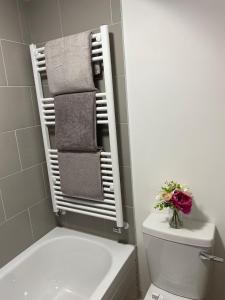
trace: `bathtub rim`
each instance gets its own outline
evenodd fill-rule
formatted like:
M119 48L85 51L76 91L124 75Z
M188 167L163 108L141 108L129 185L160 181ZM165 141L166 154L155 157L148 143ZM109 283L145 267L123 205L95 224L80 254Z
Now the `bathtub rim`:
M105 238L96 236L91 234L85 233L75 230L62 227L56 227L41 238L35 242L26 249L19 254L0 269L0 280L2 279L14 269L21 264L28 258L32 256L37 250L53 241L58 240L69 237L70 238L74 238L90 242L94 244L103 248L110 254L111 262L109 269L105 275L102 280L93 292L90 298L92 300L101 299L109 288L112 283L116 278L116 277L129 258L133 253L135 249L135 245L126 244L122 244L112 240Z

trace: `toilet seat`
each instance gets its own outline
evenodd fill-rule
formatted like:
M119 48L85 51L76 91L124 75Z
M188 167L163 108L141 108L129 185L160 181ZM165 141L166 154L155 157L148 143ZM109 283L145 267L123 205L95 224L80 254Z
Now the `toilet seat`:
M192 300L189 298L187 298L175 295L167 292L157 287L152 284L151 285L144 299L145 300Z

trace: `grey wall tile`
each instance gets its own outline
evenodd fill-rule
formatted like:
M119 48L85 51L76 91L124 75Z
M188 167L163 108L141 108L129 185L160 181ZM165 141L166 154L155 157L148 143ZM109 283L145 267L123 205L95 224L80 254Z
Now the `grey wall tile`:
M118 144L120 160L120 164L124 166L130 166L130 160L129 143L128 128L128 124L124 123L122 123L117 127L118 131Z
M2 222L3 223L5 220L5 216L4 212L3 203L1 195L1 190L0 193L0 226Z
M47 167L46 163L44 163L46 162L42 163L42 168L44 180L45 188L45 193L46 197L50 197L51 196L50 187L48 174Z
M30 56L29 47L28 46L23 44L5 41L2 41L3 54L5 61L7 76L8 80L8 84L12 86L28 86L33 85L33 74L31 64L31 60Z
M62 17L62 22L63 34L66 35L72 34L95 28L101 25L105 24L109 24L111 20L110 11L110 0L91 0L93 1L85 0L60 0L60 4Z
M43 176L41 166L34 167L14 175L8 177L4 179L0 180L0 188L2 191L2 195L4 206L6 211L6 215L8 218L25 209L44 199L45 195Z
M21 36L19 20L18 9L17 4L17 0L1 0L0 3L0 38L2 38L17 41L21 41Z
M111 4L112 16L112 22L115 23L119 22L121 19L121 11L120 0L111 0Z
M133 206L132 189L131 175L131 171L130 167L121 167L120 170L121 184L123 200L123 203L128 206Z
M32 227L34 238L36 240L40 238L44 235L46 234L55 227L56 227L56 221L50 201L50 199L48 199L48 201L45 200L35 205L31 208L30 209L29 208Z
M22 40L23 42L30 43L31 40L28 20L27 16L28 16L26 1L22 0L16 0L18 1L19 15L19 19L21 28Z
M3 58L1 48L0 49L0 86L4 86L7 85L6 79L4 66L3 62Z
M40 126L36 126L38 127L34 127L16 130L16 134L18 142L20 156L23 168L27 168L35 164L41 163L45 160L45 156L44 149L43 140Z
M60 217L60 222L63 226L74 229L80 230L91 233L97 234L103 236L104 236L104 221L105 220L94 217L81 214L79 214L67 212L64 216Z
M26 9L30 30L31 40L36 43L46 41L57 38L61 36L61 31L59 13L58 7L57 0L33 0L31 1L27 1L26 5Z
M8 262L17 255L29 246L31 245L32 241L32 237L29 219L27 211L20 214L9 220L2 226L0 226L0 266L2 266Z
M21 168L19 160L19 156L17 148L16 140L14 132L8 132L6 133L0 134L0 167L0 177L3 177L13 173L20 170Z
M124 75L122 75L120 76L114 77L113 81L114 87L114 97L116 109L116 113L117 121L123 123L127 123L127 105L126 96L125 83L125 79Z
M29 88L17 87L0 87L0 132L8 131L16 129L30 126L34 125L33 107L32 105L31 96Z
M35 87L34 87L29 88L31 89L31 93L33 108L34 116L34 120L36 125L40 125L40 116L38 107L38 103L36 93Z
M112 59L112 67L113 75L116 76L123 75L124 73L124 63L123 44L122 33L121 24L120 23L113 25L109 26L110 36L111 57Z

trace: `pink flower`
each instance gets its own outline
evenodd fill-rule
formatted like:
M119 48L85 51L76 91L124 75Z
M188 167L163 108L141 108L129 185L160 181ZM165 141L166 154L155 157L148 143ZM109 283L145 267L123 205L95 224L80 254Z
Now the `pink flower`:
M185 214L189 214L191 212L192 204L192 197L186 193L182 191L178 190L175 190L172 196L171 201L175 207L179 210L180 210Z

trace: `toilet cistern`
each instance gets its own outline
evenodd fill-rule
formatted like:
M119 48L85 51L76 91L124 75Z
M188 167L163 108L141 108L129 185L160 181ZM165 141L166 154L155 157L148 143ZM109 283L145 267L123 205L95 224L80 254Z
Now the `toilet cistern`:
M170 300L179 299L183 300L187 299L202 300L206 294L210 270L213 261L220 262L224 262L223 258L216 257L213 253L213 249L215 230L215 225L212 223L189 220L184 228L180 229L174 229L170 227L167 221L167 214L163 213L151 213L143 223L144 242L152 283L148 293L148 299L155 300Z

